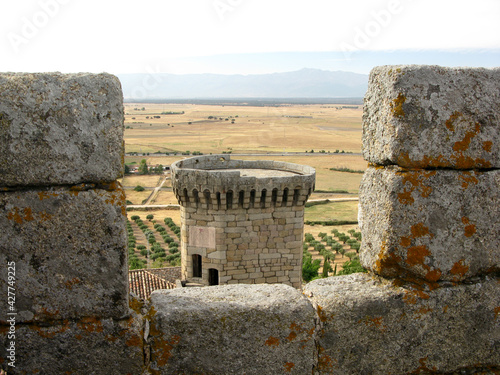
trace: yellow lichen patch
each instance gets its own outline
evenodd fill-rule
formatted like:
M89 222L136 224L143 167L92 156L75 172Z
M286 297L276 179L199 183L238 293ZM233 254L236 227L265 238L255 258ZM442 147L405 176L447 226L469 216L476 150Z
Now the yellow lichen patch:
M77 326L82 330L88 333L92 333L96 332L98 333L103 332L103 327L102 323L98 318L94 317L88 317L86 318L82 318L78 323L77 321Z
M401 93L399 93L396 99L392 100L391 107L393 115L400 118L405 116L404 110L403 109L403 105L406 101L406 97Z
M270 346L279 346L279 339L275 337L271 336L265 341L265 345Z
M451 269L450 274L457 276L454 278L463 278L469 270L469 266L465 265L465 259L462 259L455 263Z
M286 362L284 366L285 367L285 371L287 372L291 372L292 368L295 367L295 364L291 362Z

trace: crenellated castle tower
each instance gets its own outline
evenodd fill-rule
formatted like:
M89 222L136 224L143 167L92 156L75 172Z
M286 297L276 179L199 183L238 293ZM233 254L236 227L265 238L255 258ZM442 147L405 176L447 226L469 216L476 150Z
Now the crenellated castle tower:
M181 206L181 244L182 276L184 280L205 285L244 283L283 283L299 288L301 284L302 248L304 207L308 197L314 189L316 171L311 167L282 162L231 160L227 154L189 158L172 164L172 183L175 194Z

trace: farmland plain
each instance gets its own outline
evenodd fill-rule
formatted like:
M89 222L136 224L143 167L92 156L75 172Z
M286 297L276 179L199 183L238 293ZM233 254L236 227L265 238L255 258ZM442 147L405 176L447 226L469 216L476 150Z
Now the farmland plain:
M176 161L191 156L193 152L205 154L232 154L232 158L251 160L277 160L312 166L316 169L316 191L309 200L331 200L327 203L306 208L305 219L312 221L343 220L357 221L357 201L342 201L343 198L356 198L363 171L368 167L361 154L361 129L362 106L328 104L271 106L176 104L125 103L125 163L133 170L144 158L149 166L161 164L167 166ZM149 204L158 205L176 204L168 174L160 190L153 192L166 177L157 175L127 175L122 180L129 205L140 205L149 198ZM155 216L170 217L179 224L179 214L176 210L158 211ZM147 216L147 212L129 207L129 215ZM318 233L322 227L305 225L305 233ZM337 228L342 231L359 228L351 225ZM138 185L144 187L143 191L133 190Z

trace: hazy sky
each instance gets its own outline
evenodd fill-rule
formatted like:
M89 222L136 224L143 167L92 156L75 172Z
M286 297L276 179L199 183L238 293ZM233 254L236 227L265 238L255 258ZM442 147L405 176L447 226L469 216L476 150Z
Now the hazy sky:
M278 72L309 68L352 71L366 73L375 65L405 63L436 64L451 66L500 66L500 0L352 0L346 1L324 0L131 0L33 0L11 1L3 0L0 4L2 19L0 26L0 71L110 72L115 74L136 72L197 73L234 73L245 74Z

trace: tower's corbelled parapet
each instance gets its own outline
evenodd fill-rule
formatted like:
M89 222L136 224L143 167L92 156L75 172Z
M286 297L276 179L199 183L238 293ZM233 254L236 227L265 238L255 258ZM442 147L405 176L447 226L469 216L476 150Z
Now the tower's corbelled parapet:
M181 206L182 235L181 242L183 279L208 285L240 283L285 283L299 288L301 283L302 244L304 205L314 188L316 171L310 167L284 162L231 160L228 154L188 158L172 165L172 183L175 194Z

